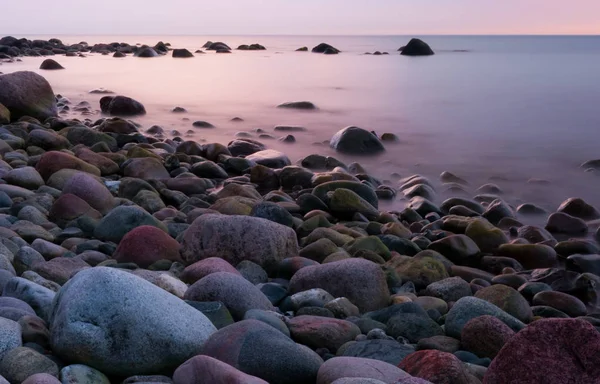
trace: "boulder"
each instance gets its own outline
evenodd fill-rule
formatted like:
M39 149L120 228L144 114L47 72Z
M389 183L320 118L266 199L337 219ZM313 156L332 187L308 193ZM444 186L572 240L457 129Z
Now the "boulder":
M64 69L64 67L56 61L52 59L46 59L41 63L40 68L42 70L59 70Z
M208 356L200 355L192 358L177 368L173 376L173 384L194 384L203 382L212 383L243 384L268 384L267 382L257 377L249 375L235 368L230 365Z
M50 117L57 116L57 108L55 95L49 83L41 76L33 72L25 71L2 75L0 75L0 103L10 111L11 120L17 120L24 116L29 116L37 119L43 121Z
M511 287L501 284L495 284L491 286L483 288L476 292L475 297L488 301L514 317L525 323L529 323L532 319L533 315L528 302L518 291Z
M268 272L273 272L281 260L298 255L298 246L296 234L291 228L265 219L253 217L207 214L198 217L185 232L182 242L182 258L189 264L211 257L219 257L235 265L244 260L249 260L261 266Z
M110 375L126 376L136 374L153 374L175 368L190 358L200 353L204 343L216 329L203 314L168 292L134 275L113 268L98 267L79 272L60 290L55 299L50 324L52 350L66 362L84 364Z
M272 150L261 150L261 151L253 153L247 156L246 155L246 159L255 163L261 165L271 168L282 168L291 165L290 159L283 153L278 151Z
M475 353L478 357L487 357L493 360L505 344L514 336L515 332L500 320L492 316L486 315L471 319L464 327L461 334L461 346L468 351Z
M10 112L4 105L0 103L0 124L9 124L11 120L10 119Z
M321 288L336 297L346 297L363 312L379 309L389 305L389 291L384 273L378 265L370 261L356 258L358 259L348 259L330 263L305 267L297 271L291 279L289 289L291 293L301 292L314 288Z
M101 112L113 116L126 116L145 115L146 113L145 107L139 102L131 98L124 96L105 96L100 99Z
M240 274L235 267L226 261L218 257L210 257L194 263L186 267L180 277L182 281L188 284L193 284L204 277L217 272L227 272L235 274Z
M24 347L17 347L5 353L0 363L0 375L13 384L21 383L34 374L48 374L58 378L59 372L57 364L51 359L32 349Z
M546 383L596 383L600 377L600 335L592 325L584 320L578 319L544 319L536 321L514 336L507 342L488 368L484 381L485 384L502 384L509 383L513 384Z
M385 148L377 136L370 132L361 128L353 126L349 126L337 132L330 140L330 146L339 152L355 155L363 155L376 154L385 151Z
M181 262L179 251L180 244L165 232L157 227L144 225L135 228L126 234L121 240L115 252L112 257L120 263L124 263L133 262L142 268L146 268L158 261L162 260L177 261Z
M412 345L403 344L395 340L383 339L370 339L368 340L358 341L346 344L338 351L338 355L364 358L382 361L396 366L407 356L416 351Z
M202 354L212 357L230 365L247 374L258 377L270 383L287 384L300 384L316 382L318 370L324 361L314 352L308 348L294 342L282 333L271 326L257 320L251 319L241 321L221 329L212 335L203 347Z
M136 58L137 57L144 58L151 58L160 56L160 55L154 48L148 47L144 47L140 49L135 53Z
M273 310L275 309L269 300L258 288L238 274L226 272L216 272L206 276L191 285L184 295L185 300L204 302L213 301L218 301L223 303L228 308L234 319L238 320L242 319L247 311L252 309Z
M409 41L409 43L401 49L401 55L410 56L425 56L434 55L434 51L430 48L428 44L421 40L416 38L414 38Z
M314 53L326 53L330 54L335 53L339 53L340 51L332 46L326 43L320 43L312 49L313 54Z
M172 57L175 58L189 58L194 57L193 53L186 49L174 49L172 53Z

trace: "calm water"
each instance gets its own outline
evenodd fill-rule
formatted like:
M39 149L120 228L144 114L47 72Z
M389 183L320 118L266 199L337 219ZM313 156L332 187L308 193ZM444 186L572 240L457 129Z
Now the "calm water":
M134 98L145 104L148 115L138 120L147 128L154 124L186 134L194 120L207 120L218 127L211 130L195 130L193 139L226 142L238 132L261 128L271 132L276 124L303 125L308 132L296 134L297 142L290 145L268 140L269 147L284 150L294 162L309 153L335 154L326 146L316 145L346 125L357 125L380 133L393 132L400 137L401 143L387 146L387 152L380 157L355 159L335 155L347 162L358 161L374 174L397 185L393 172L406 176L419 173L435 178L446 169L470 180L473 191L492 177L505 179L495 182L506 192L505 199L514 204L531 200L553 210L561 200L571 196L580 196L600 206L600 178L577 167L584 161L600 157L600 37L423 36L437 53L434 57L410 58L398 55L397 49L410 39L405 36L364 37L262 36L199 36L195 37L111 36L62 36L63 42L76 43L83 40L90 43L120 41L153 45L160 40L171 43L174 48L198 49L208 40L225 42L233 47L257 42L266 46L268 51L197 55L192 59L173 59L169 57L146 59L129 57L124 59L95 55L86 58L56 57L67 70L43 72L54 89L74 101L89 100L96 109L99 97L86 93L92 88L103 87ZM274 108L279 102L309 100L320 106L319 112L294 112ZM293 51L300 46L312 47L325 40L344 52L340 55L328 56ZM37 70L43 58L25 58L22 62L2 65L0 71ZM188 122L169 112L175 106L186 107ZM529 178L547 179L552 183L548 186L527 184ZM388 56L362 55L376 50L390 52ZM235 115L244 118L243 124L228 122Z

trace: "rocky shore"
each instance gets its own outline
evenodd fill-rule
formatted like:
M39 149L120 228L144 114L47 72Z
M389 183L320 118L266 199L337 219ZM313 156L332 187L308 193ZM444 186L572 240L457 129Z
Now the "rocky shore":
M469 181L445 171L436 182L418 174L384 184L356 163L346 164L335 158L312 153L294 164L287 155L251 138L237 137L228 143L201 143L166 137L158 126L143 132L134 119L146 113L143 103L122 95L106 94L97 105L75 105L55 92L44 78L32 72L17 72L0 77L0 383L140 383L413 384L600 383L600 232L593 233L600 219L600 211L578 198L570 198L551 213L531 203L513 207L504 201L496 184L482 185L473 198L463 196ZM345 127L332 137L329 145L341 154L361 157L385 152L394 135L377 135L358 127ZM383 211L379 202L404 196L409 202L403 211ZM57 117L77 108L82 112L102 111L98 120ZM280 108L310 110L318 108L308 101L282 103ZM438 202L437 183L457 193L455 197ZM544 226L523 225L520 217L542 217ZM37 48L28 42L29 48L19 47L19 56ZM299 127L282 127L280 132L297 132ZM598 160L586 163L583 168L597 168ZM226 49L211 42L206 49ZM329 55L330 46L317 49Z

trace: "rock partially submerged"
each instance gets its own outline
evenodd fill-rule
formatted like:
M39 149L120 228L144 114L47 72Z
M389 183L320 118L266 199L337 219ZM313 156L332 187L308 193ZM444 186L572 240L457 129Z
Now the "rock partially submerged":
M45 70L57 70L64 69L64 67L56 61L52 59L46 59L41 63L40 68L40 69Z
M315 46L312 50L313 53L332 54L337 54L341 52L341 51L334 47L326 43L320 43L319 45Z
M306 110L314 110L318 109L315 104L309 101L297 101L295 102L288 102L280 104L276 107L281 108L291 109Z
M0 103L10 111L11 119L16 120L24 116L29 116L37 119L43 121L50 117L57 116L57 108L56 99L50 84L41 76L33 72L22 71L4 75L0 75Z
M434 51L430 48L428 44L421 40L416 38L412 38L407 45L399 49L401 51L401 55L410 56L425 56L434 55Z
M131 98L124 96L106 96L100 99L100 106L103 113L113 116L131 116L142 115L146 114L145 107L139 102Z
M378 154L386 150L377 136L370 132L361 128L353 126L349 126L339 131L334 135L330 141L330 146L336 150L343 153L358 155Z

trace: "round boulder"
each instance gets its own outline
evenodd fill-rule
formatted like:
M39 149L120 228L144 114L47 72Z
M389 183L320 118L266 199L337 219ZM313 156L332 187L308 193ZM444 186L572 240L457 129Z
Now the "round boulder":
M361 128L353 126L349 126L339 131L330 139L330 146L339 152L356 155L363 155L376 154L385 151L385 148L377 136L370 132Z
M43 121L50 117L57 116L57 108L55 95L49 83L41 76L33 72L27 71L21 71L8 74L0 75L0 103L10 111L10 116L13 121L25 116L29 116L37 119Z
M152 226L140 226L127 233L121 240L113 256L119 263L133 262L142 268L146 268L160 260L181 261L179 253L179 243L162 230Z
M145 107L139 102L131 98L124 96L105 96L100 99L101 112L113 116L126 116L145 115L146 113Z
M188 359L200 353L204 343L216 329L203 314L168 292L134 275L113 268L97 267L78 272L60 291L55 298L50 324L52 350L66 362L85 364L109 375L128 376L136 374L153 374L175 368Z
M64 67L56 61L52 59L46 59L41 63L40 68L42 70L59 70L64 69Z

